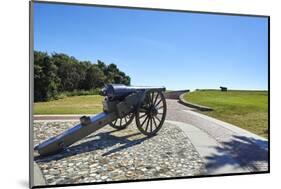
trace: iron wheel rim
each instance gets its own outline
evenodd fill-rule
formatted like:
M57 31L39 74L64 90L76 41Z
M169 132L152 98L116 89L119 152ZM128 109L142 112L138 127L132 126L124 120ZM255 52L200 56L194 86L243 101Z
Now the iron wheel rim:
M166 116L167 107L166 102L164 95L161 91L155 90L149 90L151 91L147 91L143 100L139 105L136 112L136 124L141 133L148 136L152 136L156 134L161 128L165 120Z

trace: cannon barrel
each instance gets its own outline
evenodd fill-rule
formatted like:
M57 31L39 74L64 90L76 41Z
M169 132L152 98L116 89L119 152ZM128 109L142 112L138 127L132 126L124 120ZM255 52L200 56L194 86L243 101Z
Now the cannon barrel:
M165 87L160 87L142 86L128 86L121 84L107 84L102 90L102 91L101 95L106 96L111 100L115 99L120 99L124 98L132 93L140 91L151 90L155 90L164 91L166 90Z

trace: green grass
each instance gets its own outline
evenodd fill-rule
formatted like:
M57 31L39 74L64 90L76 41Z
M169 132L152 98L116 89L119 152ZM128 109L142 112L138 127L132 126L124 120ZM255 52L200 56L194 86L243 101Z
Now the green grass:
M34 114L44 114L95 114L101 112L102 112L102 103L103 97L99 95L88 95L86 96L78 96L66 97L62 99L50 101L48 102L41 102L35 103L34 108Z
M268 137L268 91L232 91L224 92L213 90L200 90L193 92L184 94L184 98L188 101L205 106L211 107L215 111L201 112L202 113L211 116L235 125L264 137Z

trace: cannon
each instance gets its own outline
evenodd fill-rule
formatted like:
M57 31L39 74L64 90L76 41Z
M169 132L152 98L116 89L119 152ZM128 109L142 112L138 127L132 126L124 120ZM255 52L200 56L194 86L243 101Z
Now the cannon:
M137 127L141 133L150 137L156 134L161 128L165 120L167 108L166 101L163 92L165 91L165 87L144 87L128 86L120 84L107 84L101 91L101 95L105 96L103 103L103 112L92 117L86 116L82 116L80 119L80 123L66 131L41 143L34 148L41 156L45 156L57 153L61 151L66 150L68 146L98 130L107 125L109 125L115 129L120 130L124 129L133 122L134 118Z

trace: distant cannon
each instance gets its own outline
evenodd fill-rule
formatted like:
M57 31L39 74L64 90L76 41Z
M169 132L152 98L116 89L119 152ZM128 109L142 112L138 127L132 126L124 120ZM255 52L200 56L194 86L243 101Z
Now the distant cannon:
M223 92L227 92L227 87L224 87L220 86L221 91Z
M100 129L108 124L114 128L119 130L124 129L135 119L136 125L140 132L148 136L153 136L160 130L165 120L167 108L165 98L163 94L165 87L141 87L129 86L118 84L109 84L104 87L101 92L101 95L105 96L103 103L103 112L92 117L84 116L80 117L80 124L73 127L57 136L51 138L38 145L33 149L43 156L60 152L77 141Z

